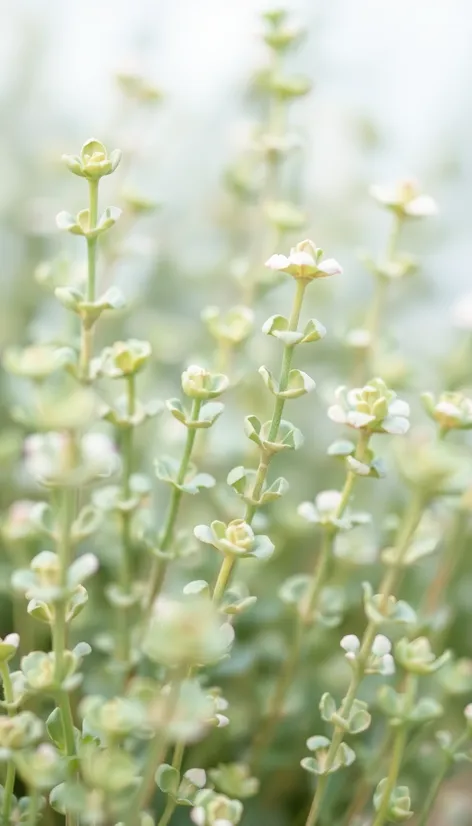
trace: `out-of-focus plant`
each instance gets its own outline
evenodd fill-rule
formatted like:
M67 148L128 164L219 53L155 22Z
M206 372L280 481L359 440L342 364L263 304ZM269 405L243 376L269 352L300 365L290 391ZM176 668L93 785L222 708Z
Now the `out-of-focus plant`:
M469 370L454 351L434 392L407 383L402 358L392 371L385 337L388 285L411 274L417 263L398 249L404 224L436 214L436 204L412 182L370 190L377 202L391 214L392 228L384 257L363 259L374 278L372 300L347 342L359 354L350 382L348 361L328 361L330 380L320 397L332 399L325 416L307 397L316 387L310 372L326 375L325 326L315 318L303 318L309 294L321 295L326 278L342 292L341 266L308 239L296 243L306 220L291 187L290 154L300 143L289 122L289 105L309 92L310 80L287 72L288 55L304 33L281 8L262 16L268 60L250 87L260 120L250 145L225 178L232 198L230 231L232 242L224 272L236 275L241 291L234 304L211 301L201 314L206 345L190 335L190 319L171 333L171 346L181 353L180 392L161 402L178 377L158 349L164 337L142 324L138 302L130 310L113 278L121 253L117 207L99 208L99 189L118 179L121 153L91 138L77 155L64 155L65 166L88 186L88 206L75 216L60 212L58 227L85 239L85 266L56 259L38 266L35 277L62 305L45 333L3 350L4 383L12 397L12 428L0 442L3 601L12 618L1 612L0 677L3 688L0 719L1 824L65 823L74 826L239 826L273 821L292 826L295 811L307 826L378 826L417 817L418 826L429 826L448 775L456 765L470 763L472 668L470 641L462 631L470 619L470 561L464 551L470 538L472 407ZM123 95L142 108L159 102L162 93L136 72L121 72L117 79ZM256 318L286 276L292 279L292 305L281 315L274 296L270 316L252 339ZM121 196L126 228L154 209L155 201L129 192ZM174 265L159 261L154 281L171 283L173 308L185 312ZM270 339L281 366L252 368L261 346L270 365ZM287 404L297 399L303 428L286 418ZM462 305L458 325L470 330L470 312ZM272 472L280 464L296 491L289 496L289 480ZM245 455L238 439L244 432L251 452Z

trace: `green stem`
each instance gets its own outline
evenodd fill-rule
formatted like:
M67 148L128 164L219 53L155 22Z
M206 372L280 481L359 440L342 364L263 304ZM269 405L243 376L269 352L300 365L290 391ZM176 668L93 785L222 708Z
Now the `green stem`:
M79 364L81 380L85 382L90 382L90 364L93 354L93 335L94 323L90 324L89 320L82 318L80 354ZM96 277L97 237L87 238L87 277L86 298L87 302L94 302L96 297ZM98 215L98 192L99 180L89 180L89 203L90 225L91 230L95 229L97 225Z
M258 507L257 502L261 495L267 475L271 455L262 450L251 497L256 503L247 504L245 520L249 525L251 523ZM296 279L296 291L289 320L288 331L293 332L297 331L304 296L308 281L302 279ZM294 348L294 344L286 344L284 347L279 382L279 391L283 392L287 389ZM277 437L286 399L280 396L276 396L269 434L268 441L275 441Z
M290 652L279 674L274 691L264 723L254 740L250 762L254 772L258 768L262 755L270 743L281 716L286 695L293 680L295 670L299 660L304 636L316 605L327 578L331 559L335 533L329 527L324 530L321 551L311 578L307 594L298 612L293 638L290 647ZM357 476L353 472L348 471L335 517L340 520L348 504ZM361 430L355 456L359 461L363 459L371 434Z
M87 291L87 300L91 302L95 301L96 287L96 259L97 237L87 238L88 266ZM93 230L96 228L98 217L98 180L89 180L89 201L90 223L90 229Z
M179 488L173 487L160 542L160 550L165 553L173 542L176 521L182 496L182 492ZM153 561L150 576L150 585L146 607L148 615L163 585L168 564L165 560L156 557ZM176 482L180 485L184 483L188 470L198 428L190 427L187 431L187 436ZM194 398L190 415L190 422L198 422L202 401Z
M369 369L372 369L372 362L375 358L380 334L380 329L385 302L389 281L384 277L376 274L374 282L374 286L371 304L368 311L365 324L366 328L370 334L370 341L368 353ZM387 263L394 262L399 238L402 225L402 218L396 214L393 214L393 221L386 248L386 259Z
M407 727L403 724L396 733L393 743L390 766L379 809L372 826L383 826L388 816L388 812L392 793L396 785L407 739Z
M226 588L235 562L234 557L228 555L224 557L213 591L212 600L217 606L220 603ZM172 765L180 774L182 766L185 750L185 741L178 741L174 748L172 761ZM174 799L169 796L168 797L164 811L159 821L158 826L166 826L169 822L176 807L176 803ZM190 679L193 673L194 669L190 669L186 679Z
M439 790L449 771L453 762L453 757L448 755L445 758L436 776L433 780L417 821L414 826L426 826L428 822L431 812L438 796ZM469 734L467 730L456 740L451 749L451 755L453 755L461 749L469 739Z
M55 657L55 680L57 687L57 699L61 714L64 737L68 756L73 756L76 750L75 746L74 727L69 695L61 686L64 674L64 657L67 641L67 624L66 620L67 598L62 598L55 603L54 623L52 627L52 633L53 649ZM60 565L60 587L65 590L67 586L67 575L72 556L71 526L74 518L75 500L75 491L65 487L61 492L61 505L59 515L59 536L57 546ZM69 818L68 823L76 822Z
M391 797L396 785L406 745L408 733L408 726L404 722L398 729L394 738L389 771L377 814L373 822L373 826L383 826L387 820L390 806ZM414 705L417 683L417 675L409 674L407 680L405 712L409 713Z
M2 808L2 823L9 824L13 799L13 795L16 771L13 761L9 760L7 764L6 776L4 783L4 788ZM12 683L8 667L6 663L0 663L0 673L3 684L4 694L4 699L6 703L11 704L14 702L14 696ZM15 713L13 708L9 707L8 714L11 718Z
M387 570L378 591L382 598L382 608L386 607L388 598L396 589L401 580L403 560L408 549L412 538L420 521L425 504L423 494L418 493L411 500L404 522L400 529L396 545L396 564ZM377 624L371 620L367 625L350 683L339 712L344 719L348 718L352 709L358 689L364 677L365 671L377 630ZM312 803L305 826L313 826L317 823L328 780L328 774L319 777ZM326 769L329 770L333 764L339 747L344 739L344 730L336 725L332 741L326 756Z
M28 820L27 822L28 826L37 826L39 820L40 806L40 796L38 790L32 789L30 793L29 799Z
M214 588L212 597L213 603L219 604L223 596L231 575L235 560L233 556L229 555L226 555L223 560Z
M158 823L158 826L167 826L176 808L177 804L173 797L168 796L165 808L161 817ZM172 761L172 767L176 769L180 775L181 771L185 749L185 743L181 741L176 743L173 754Z
M137 813L141 812L146 806L154 785L154 780L157 769L164 759L167 747L166 728L162 727L151 743L140 784L133 798L124 822L125 826L135 826ZM164 717L167 727L173 719L178 704L181 682L181 675L171 681Z
M133 565L132 552L132 513L126 509L121 513L122 533L122 552L120 578L123 593L129 596L132 586L132 569ZM122 459L123 463L122 484L122 500L127 503L131 496L131 488L130 483L133 466L133 426L130 422L123 432L122 443ZM124 663L128 663L130 650L130 625L128 612L120 609L119 620L121 627L121 658ZM127 414L130 418L134 415L136 402L135 376L130 374L127 378Z

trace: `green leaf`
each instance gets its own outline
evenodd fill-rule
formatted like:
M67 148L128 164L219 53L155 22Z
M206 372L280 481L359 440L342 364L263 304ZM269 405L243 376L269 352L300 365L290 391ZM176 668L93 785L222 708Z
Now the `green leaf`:
M177 794L180 782L180 773L176 768L168 764L161 764L158 769L155 775L155 779L156 783L162 792L172 795L173 797Z

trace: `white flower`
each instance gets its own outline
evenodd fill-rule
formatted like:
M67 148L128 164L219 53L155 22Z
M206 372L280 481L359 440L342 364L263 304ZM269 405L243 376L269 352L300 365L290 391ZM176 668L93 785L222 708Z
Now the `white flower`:
M339 387L335 392L337 403L328 409L328 416L334 422L358 429L366 429L373 432L404 435L409 429L409 405L404 401L397 399L396 394L388 388L381 378L372 379L364 388L358 388L348 391L345 386Z
M385 635L380 634L375 636L372 646L372 654L377 657L382 657L391 652L392 645L390 641Z
M326 277L338 274L342 274L342 269L335 259L326 259L322 260L323 251L319 248L310 240L306 240L301 242L291 250L289 256L278 254L272 255L266 262L265 266L273 270L288 273L296 278L309 281L319 278Z
M468 429L472 427L472 401L461 393L454 391L442 393L437 402L432 393L423 393L421 399L428 414L433 419L444 429Z
M383 186L375 185L370 188L370 193L374 199L387 208L392 210L403 217L419 218L436 215L438 211L436 202L432 197L421 193L417 183L413 181L405 181L395 186Z
M205 811L203 807L199 806L194 808L193 808L190 814L190 817L195 826L205 826L206 820Z
M392 655L386 653L380 660L379 664L378 673L383 676L389 676L395 674L395 664Z
M356 635L350 634L343 637L340 642L340 646L344 649L346 653L345 655L346 659L351 660L355 660L358 653L360 649L360 640Z

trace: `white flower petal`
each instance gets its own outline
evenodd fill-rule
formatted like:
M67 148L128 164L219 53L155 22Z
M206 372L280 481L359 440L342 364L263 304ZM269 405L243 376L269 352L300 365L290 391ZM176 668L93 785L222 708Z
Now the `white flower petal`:
M347 424L355 428L361 428L366 426L375 420L375 416L357 411L349 411L347 415Z
M454 418L460 421L461 415L461 411L453 403L446 401L441 401L436 404L435 409L437 413L443 414L450 418Z
M195 826L205 826L206 818L204 809L201 805L197 807L193 808L190 814L190 817Z
M337 274L341 275L343 273L343 269L335 259L327 259L320 263L317 267L318 271L325 273L328 276L337 275Z
M405 212L412 217L426 217L436 215L438 212L438 208L435 200L431 196L425 195L419 195L406 204L405 208Z
M382 634L378 634L374 639L371 650L373 655L377 657L383 657L387 654L390 654L392 646L390 640L386 636Z
M360 640L356 635L350 634L343 637L340 642L340 646L347 652L352 653L356 653L360 648Z
M313 257L308 253L304 251L293 251L290 253L289 260L290 264L298 267L301 266L316 267L316 263Z
M340 503L342 496L340 492L336 490L327 490L319 493L315 499L316 507L320 513L324 514L336 511Z
M298 515L309 522L313 522L314 523L318 522L318 514L316 509L313 503L309 501L305 501L300 504L297 509Z
M341 424L345 424L347 419L346 418L346 414L343 408L339 405L334 405L328 408L327 414L330 419L335 422Z
M380 670L380 674L387 676L391 675L395 673L395 664L392 655L387 654L382 658Z
M391 205L397 203L398 199L398 195L396 190L394 187L382 185L373 185L369 188L369 192L372 197L380 203L387 205Z
M407 433L410 427L410 423L408 419L397 416L391 417L389 416L382 421L382 430L392 435L403 435Z
M400 399L396 399L389 404L389 415L395 416L399 416L408 418L410 415L410 408L408 403Z
M283 271L287 269L290 265L290 261L285 255L279 254L274 254L265 262L265 266L273 270L278 271Z

